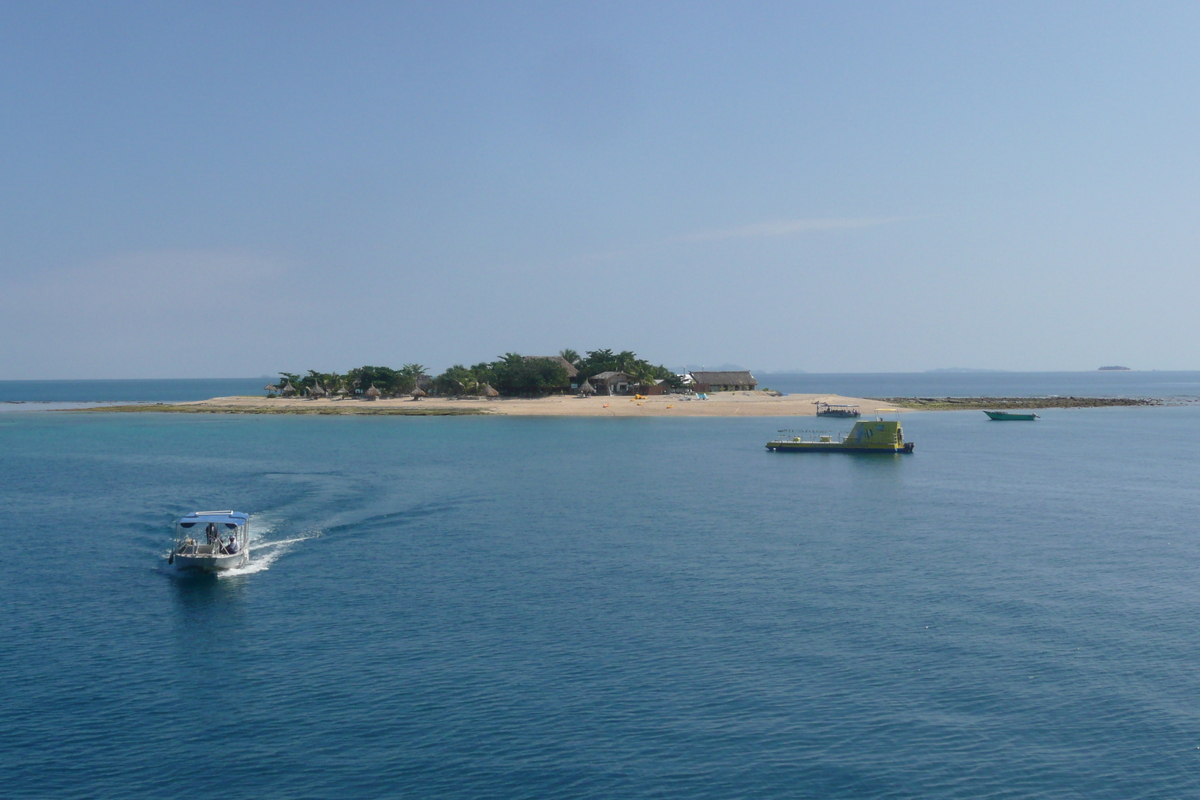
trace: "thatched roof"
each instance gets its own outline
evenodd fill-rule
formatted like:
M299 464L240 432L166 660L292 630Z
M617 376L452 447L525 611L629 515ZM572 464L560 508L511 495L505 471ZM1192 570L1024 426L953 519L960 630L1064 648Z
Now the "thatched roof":
M626 381L633 381L632 376L620 371L607 371L591 376L591 380L596 380L603 383L607 383L624 379Z
M694 372L690 373L696 383L711 385L743 385L756 386L757 382L750 371L730 371Z
M489 397L496 397L500 394L495 388L491 387L489 383L485 382L482 387L481 392L484 396Z
M524 356L524 361L539 360L545 360L557 363L564 367L567 372L568 377L573 378L578 376L579 372L576 367L560 355L552 356Z
M426 392L418 386L410 392L411 396L415 399L426 396Z
M591 383L586 380L579 388L580 394L594 394L595 390Z
M291 396L297 394L297 390L290 384L290 379L285 382L285 384L280 391L281 396Z
M365 393L367 397L373 400L381 397L382 393L377 387L376 388L373 382Z

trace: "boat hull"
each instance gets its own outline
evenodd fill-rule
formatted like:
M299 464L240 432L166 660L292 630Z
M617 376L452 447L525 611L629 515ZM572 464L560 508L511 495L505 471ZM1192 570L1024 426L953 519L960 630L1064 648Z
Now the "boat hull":
M913 452L915 443L907 442L902 444L886 446L868 446L848 445L836 442L823 443L819 442L770 442L765 447L776 452L830 452L864 454L908 454Z
M1039 418L1037 414L1033 413L1026 413L1028 414L1005 412L983 411L991 420L1002 421L1031 421Z
M173 559L173 565L178 569L183 570L207 572L222 572L243 566L249 562L249 552L242 552L231 555L213 555L201 554L197 555L185 554L174 554Z

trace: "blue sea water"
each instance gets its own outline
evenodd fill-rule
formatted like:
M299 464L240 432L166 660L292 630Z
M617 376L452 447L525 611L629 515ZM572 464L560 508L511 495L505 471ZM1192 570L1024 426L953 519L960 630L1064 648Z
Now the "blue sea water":
M992 372L970 373L947 372L907 373L757 373L760 387L791 393L835 393L855 397L1039 397L1052 396L1190 398L1200 396L1200 372L1192 371L1130 371L1053 372Z
M0 414L0 538L6 557L0 594L0 794L9 798L372 798L376 797L523 798L1175 798L1200 796L1200 664L1196 460L1200 447L1200 406L1046 411L1036 423L991 423L979 412L906 413L902 421L914 455L875 457L769 453L762 445L786 419L341 418L79 414ZM250 511L255 537L251 567L223 578L181 577L165 564L172 518L203 507Z
M0 406L0 412L13 411L58 409L108 403L166 402L195 401L224 396L251 395L265 396L264 386L272 381L268 378L255 378L108 380L0 381L0 403L9 407Z

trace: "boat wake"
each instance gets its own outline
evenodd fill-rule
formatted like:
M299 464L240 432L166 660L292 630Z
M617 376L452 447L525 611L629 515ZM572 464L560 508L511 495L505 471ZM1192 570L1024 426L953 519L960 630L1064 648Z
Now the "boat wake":
M320 531L307 532L298 536L277 540L258 538L264 535L269 535L271 531L266 531L253 538L251 544L251 559L246 565L218 573L217 578L226 578L253 574L267 570L282 556L301 542L317 538L321 535Z

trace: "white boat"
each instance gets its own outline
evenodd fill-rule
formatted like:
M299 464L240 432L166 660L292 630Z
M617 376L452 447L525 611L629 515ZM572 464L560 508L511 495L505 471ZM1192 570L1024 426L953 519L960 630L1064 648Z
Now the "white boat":
M214 572L232 569L247 564L250 559L248 514L229 510L214 511L197 511L180 518L175 524L175 543L168 562L180 569Z

